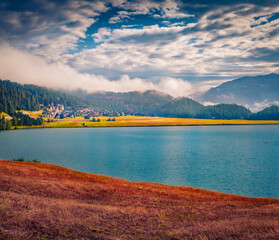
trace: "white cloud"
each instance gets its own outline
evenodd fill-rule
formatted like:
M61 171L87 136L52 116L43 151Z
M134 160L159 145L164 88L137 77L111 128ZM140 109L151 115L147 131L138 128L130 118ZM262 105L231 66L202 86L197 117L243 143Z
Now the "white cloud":
M116 71L120 74L134 74L140 77L148 74L155 75L159 77L175 75L186 75L207 76L214 75L226 79L229 77L234 78L245 75L256 74L266 74L271 72L275 72L278 68L272 62L260 61L244 61L243 59L247 58L252 55L251 51L260 47L271 48L278 47L279 35L268 39L268 34L279 27L276 25L279 20L252 28L256 16L274 12L279 9L267 7L256 13L249 13L242 15L238 14L238 9L250 11L255 5L241 5L233 7L225 7L217 9L204 15L198 22L180 26L170 25L163 27L156 25L135 29L122 28L113 30L110 35L106 35L106 41L94 49L85 50L73 56L66 56L74 67L80 71L101 72L105 75L112 72ZM151 2L140 2L126 4L124 8L136 11L147 11L146 6L150 6ZM202 83L200 87L202 91L207 90L210 86L206 83ZM219 14L219 18L213 18L214 14ZM194 43L191 39L195 39ZM63 60L67 63L67 59Z
M131 79L128 75L123 75L118 81L111 81L101 75L87 74L83 74L79 73L74 69L62 63L49 63L41 57L35 56L25 51L19 50L12 47L9 44L1 42L0 47L0 56L1 54L0 63L0 78L18 82L25 84L36 84L36 85L59 89L73 90L78 89L82 89L89 92L102 91L127 92L130 91L144 91L152 89L170 94L174 96L179 96L187 94L192 91L191 84L181 80L180 79L168 78L163 79L157 84L143 80L139 78L135 78Z
M113 24L114 23L121 22L126 19L130 19L131 17L129 16L134 14L133 13L125 11L118 11L117 15L113 17L112 16L109 20L109 23Z
M4 20L7 32L2 32L2 37L10 37L11 42L14 46L18 46L24 49L28 49L37 55L43 56L51 60L55 60L59 58L59 56L69 50L72 50L76 48L78 39L86 37L85 33L88 27L92 25L99 13L109 9L105 6L106 2L98 1L90 2L82 0L80 1L75 1L71 0L64 2L58 2L40 1L40 6L37 10L35 6L39 3L34 3L34 8L31 8L25 11L0 11L1 17L0 23ZM6 33L10 31L11 36ZM32 5L29 1L29 5L32 6Z
M180 10L180 2L172 0L158 1L150 1L146 0L138 1L112 0L91 2L70 0L65 4L59 5L56 1L49 5L46 0L41 8L49 14L42 14L31 9L26 12L6 12L2 17L6 23L15 33L11 38L11 44L27 51L17 50L8 46L6 53L1 44L1 50L7 60L1 59L0 72L2 77L21 82L36 83L47 86L58 87L72 86L72 88L80 87L92 91L97 90L121 91L154 89L167 92L177 96L191 94L197 90L204 91L223 82L223 80L210 81L191 84L178 78L171 78L167 76L197 76L214 76L234 79L239 76L254 74L265 74L279 70L278 64L262 60L249 60L253 55L253 51L262 48L273 50L278 49L279 35L269 33L279 29L279 19L263 24L272 13L279 12L279 7L256 7L252 4L237 4L226 7L218 7L201 15L197 22L184 25L181 18L189 17L188 13ZM93 49L85 49L73 55L65 53L76 48L78 39L85 37L87 28L96 20L100 13L108 10L108 2L122 10L115 16L110 19L111 22L119 22L139 14L153 14L155 10L165 23L164 28L156 25L134 29L128 29L129 24L119 29L112 30L107 27L100 28L97 33L93 34L94 41L101 44ZM171 24L171 19L176 19L177 23ZM255 20L259 15L264 17Z
M99 28L97 33L91 35L94 39L95 42L98 43L103 41L108 37L111 35L111 29L109 28L103 27L105 28Z
M272 102L268 101L268 99L263 100L265 101L260 102L256 102L251 106L246 106L253 112L258 112L266 108L272 106L270 105L274 105L279 106L279 102L278 101L274 101Z
M191 83L180 79L168 77L166 77L161 80L157 86L157 88L156 90L168 93L173 96L177 97L182 96L189 96L192 92L193 94L193 88Z
M187 18L194 15L186 13L180 11L180 8L178 2L174 0L166 0L158 2L159 1L142 0L140 1L131 1L124 3L126 4L121 6L127 10L131 10L133 11L128 13L132 15L141 14L151 14L155 17L167 19L178 18ZM156 10L161 14L153 14L154 12L152 11Z
M127 1L124 5L122 0L119 4L115 4L113 5L117 6L127 10L125 11L118 11L117 15L110 18L109 21L111 23L116 23L124 21L128 19L133 18L134 15L151 15L155 18L170 19L176 19L193 17L194 15L186 13L180 11L179 5L177 1L171 0L167 0L159 2L155 1L143 0L139 1ZM154 14L154 10L155 10L159 13L158 14Z
M76 68L82 71L104 68L112 70L123 71L123 73L153 71L157 72L168 71L173 71L178 72L188 66L191 70L195 68L195 62L199 59L195 57L196 50L186 44L189 40L189 36L179 36L179 32L185 28L185 26L169 27L160 27L155 25L153 26L149 26L142 29L117 29L111 32L111 34L105 42L94 49L88 49L83 51L72 56L66 56ZM187 61L186 56L191 61ZM164 45L160 44L165 41Z
M213 106L218 104L220 103L216 103L207 101L202 103L204 106Z

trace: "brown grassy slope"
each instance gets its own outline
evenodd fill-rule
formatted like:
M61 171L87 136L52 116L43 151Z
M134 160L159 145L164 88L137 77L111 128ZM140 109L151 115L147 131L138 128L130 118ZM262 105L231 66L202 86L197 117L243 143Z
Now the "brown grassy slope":
M264 199L248 198L185 187L176 187L150 183L135 183L113 178L73 171L63 167L47 164L0 161L0 239L173 239L278 239L279 233L279 199Z

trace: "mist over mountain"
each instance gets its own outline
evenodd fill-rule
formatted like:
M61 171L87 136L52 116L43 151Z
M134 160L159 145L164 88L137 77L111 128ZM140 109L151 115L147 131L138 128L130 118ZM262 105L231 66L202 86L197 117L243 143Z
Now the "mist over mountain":
M50 89L27 84L23 85L13 82L0 80L0 112L3 112L15 115L17 110L39 110L42 106L46 106L52 103L55 105L60 104L67 106L91 108L98 110L113 112L121 112L127 115L135 115L156 116L167 117L190 118L221 119L251 119L274 120L279 119L279 107L275 106L269 107L257 113L253 113L245 107L237 104L219 104L212 106L206 106L196 101L189 98L183 97L174 98L170 95L152 90L142 92L136 91L124 93L105 92L87 93L81 90L66 93L61 91L57 91ZM276 94L274 94L272 99L276 99ZM278 75L272 74L271 78ZM261 87L265 90L267 88Z
M4 81L0 79L0 114L2 111L9 114L13 113L17 110L28 110L35 111L40 109L40 105L46 106L52 103L56 105L57 104L62 104L66 106L78 105L82 105L87 104L79 98L71 95L64 92L50 89L29 84L21 84L7 80Z
M252 115L251 118L251 119L258 120L279 120L279 107L273 105L273 106L266 108L263 110L259 112Z
M251 77L245 77L226 82L218 86L207 91L203 94L195 97L195 100L205 104L210 103L218 104L216 103L238 104L243 105L249 107L251 110L256 111L262 110L264 108L279 103L279 75L273 73L268 75L263 75Z

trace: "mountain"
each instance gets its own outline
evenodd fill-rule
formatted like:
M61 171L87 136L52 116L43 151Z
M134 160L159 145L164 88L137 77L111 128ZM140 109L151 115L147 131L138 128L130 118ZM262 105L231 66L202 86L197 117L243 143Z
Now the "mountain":
M99 92L87 94L86 92L80 90L72 93L76 96L91 104L94 108L105 109L111 111L123 112L127 114L146 115L157 115L157 109L169 102L174 98L167 94L151 90L143 92L136 91L123 93L107 92Z
M222 119L279 119L279 107L275 106L270 107L256 114L252 114L250 110L243 106L235 104L220 104L212 106L205 106L196 101L185 97L173 98L172 96L152 90L143 92L130 92L124 93L100 92L87 94L86 92L79 90L74 92L68 93L53 90L33 85L23 85L13 82L0 80L0 112L5 112L19 119L24 117L16 115L15 110L39 110L41 104L46 106L52 103L57 104L62 104L66 106L80 105L87 106L103 110L118 112L123 112L128 114L169 117L200 118L213 119L211 118ZM278 75L273 74L266 76L267 83L275 82ZM208 92L221 91L226 85L222 84L220 90L212 89ZM226 84L235 84L233 80ZM25 125L31 120L27 119ZM252 83L255 80L249 78ZM276 96L277 92L270 96ZM244 78L241 80L234 80L242 82ZM262 89L268 89L264 87Z
M173 117L194 118L217 119L249 119L251 115L251 111L243 106L238 105L234 104L221 104L213 106L205 106L191 99L183 97L181 97L173 100L159 109L158 114L159 116L168 117Z
M273 106L266 108L263 110L259 112L252 115L251 118L257 120L279 120L279 107L273 105Z
M57 104L59 103L67 106L74 105L78 105L85 104L84 102L76 97L70 95L63 92L49 89L28 84L22 85L18 83L5 80L7 81L0 80L0 112L4 112L9 114L15 112L15 110L39 110L41 104L46 106L52 103Z
M200 96L195 98L197 100L200 102L225 103L234 104L232 103L248 106L252 109L257 110L261 110L264 105L272 105L274 102L279 100L279 74L273 74L257 76L253 77L245 77L230 81L224 83L217 87L212 88Z
M205 108L201 113L196 116L198 118L203 118L208 119L212 118L219 119L249 119L251 115L252 114L250 110L243 106L234 104L217 104L219 105L209 106L205 107Z
M158 111L158 115L164 117L186 117L184 118L191 117L189 118L194 117L200 113L205 110L205 106L191 99L184 97L180 97L171 101L165 105L161 107Z
M80 97L94 107L111 111L123 112L127 114L168 117L201 118L231 119L242 119L240 118L248 119L252 113L247 108L234 104L222 104L214 106L205 106L189 98L183 97L174 98L169 95L152 90L144 92L130 92L124 93L104 92L100 92L88 94L85 92L80 90L73 93L76 96Z

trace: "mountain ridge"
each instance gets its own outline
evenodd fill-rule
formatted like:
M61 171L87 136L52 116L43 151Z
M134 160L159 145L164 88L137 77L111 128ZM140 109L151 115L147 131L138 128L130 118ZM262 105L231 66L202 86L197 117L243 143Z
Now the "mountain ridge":
M249 107L251 110L256 111L262 110L265 107L271 105L276 104L276 101L279 101L279 74L272 73L267 75L252 76L248 76L240 78L225 82L218 86L210 89L201 95L196 97L195 100L203 103L207 102L214 103L240 104Z
M192 99L185 97L174 98L170 95L152 90L141 92L137 91L121 93L109 92L88 93L84 91L80 90L73 92L63 92L27 84L23 85L13 82L0 80L0 112L12 113L16 110L38 110L41 105L47 105L52 103L56 104L73 105L82 105L88 107L92 107L96 109L101 109L113 112L122 112L127 115L157 116L168 117L219 119L266 119L275 120L279 119L277 112L279 108L275 108L262 112L258 115L253 113L243 104L218 104L214 106L206 106ZM251 77L246 77L236 80L241 82L249 79L253 83L255 78ZM269 77L275 81L279 75L270 73ZM235 84L235 80L221 84L220 86ZM258 76L260 79L262 76ZM276 96L279 94L276 92Z

